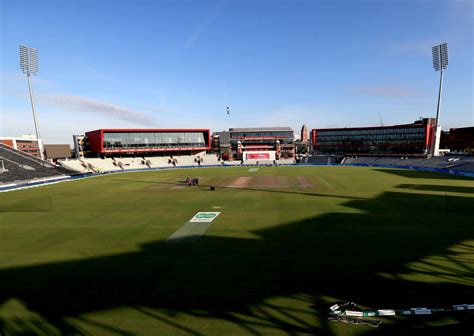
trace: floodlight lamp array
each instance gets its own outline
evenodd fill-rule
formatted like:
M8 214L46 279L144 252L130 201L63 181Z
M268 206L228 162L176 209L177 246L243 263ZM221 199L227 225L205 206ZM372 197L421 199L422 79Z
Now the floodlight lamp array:
M444 43L433 47L432 48L433 64L433 68L437 71L446 69L448 64L448 52L447 43Z
M38 71L38 50L36 49L25 46L20 46L20 67L23 73L29 75L36 75Z

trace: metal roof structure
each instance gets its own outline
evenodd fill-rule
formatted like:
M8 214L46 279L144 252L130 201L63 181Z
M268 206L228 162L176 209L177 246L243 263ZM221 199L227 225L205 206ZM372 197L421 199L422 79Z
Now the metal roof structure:
M290 127L258 127L254 128L229 128L229 132L263 132L282 131L292 131L294 130Z

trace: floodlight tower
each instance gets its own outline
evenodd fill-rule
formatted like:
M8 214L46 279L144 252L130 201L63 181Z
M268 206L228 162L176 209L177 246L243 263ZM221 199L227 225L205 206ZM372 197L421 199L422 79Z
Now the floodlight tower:
M437 107L437 111L435 125L435 137L433 143L432 155L436 156L439 154L439 147L440 143L441 129L439 125L439 119L441 107L441 101L443 81L443 75L444 71L447 67L448 63L448 53L447 42L439 45L432 47L433 67L436 71L440 71L440 79L438 99Z
M35 104L30 77L36 75L38 71L38 50L36 49L21 45L19 46L20 52L20 67L23 73L27 75L28 84L31 103L34 121L35 127L36 136L41 158L42 160L44 159L43 150L43 145L40 136L38 120L35 107Z

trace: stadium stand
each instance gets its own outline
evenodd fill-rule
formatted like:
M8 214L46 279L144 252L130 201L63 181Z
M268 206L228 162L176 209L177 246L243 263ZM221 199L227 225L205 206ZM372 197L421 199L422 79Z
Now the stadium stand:
M300 164L307 164L322 165L331 164L329 156L307 156L302 158Z
M419 159L421 158L403 157L378 157L377 160L372 163L378 164L389 165L399 165L403 166L404 165L409 166L415 164L424 160L426 160L425 158Z
M221 165L220 161L216 155L206 154L205 152L195 155L168 156L162 157L134 157L112 158L85 158L78 160L64 160L58 161L61 165L77 172L85 173L88 172L100 172L117 171L137 169L158 168L181 167L193 167L215 165Z
M169 167L168 161L169 157L149 157L148 159L151 163L151 167L155 168L162 167Z
M62 166L70 170L83 173L106 172L141 169L158 168L189 167L207 166L264 165L282 165L295 163L294 159L267 160L221 161L217 155L201 152L194 155L166 156L148 157L96 158L86 158L79 160L69 159L57 161ZM459 171L473 171L474 156L455 156L448 155L444 156L430 158L410 157L385 157L363 156L346 156L341 160L341 165L370 165L412 167L444 169L451 169ZM300 164L313 165L320 165L337 164L341 159L332 156L322 155L308 156L301 159Z
M278 159L280 160L276 160L276 165L283 165L294 164L295 162L295 160L293 159Z
M465 163L451 168L452 170L468 172L473 172L474 174L474 160L473 162Z
M82 172L80 173L90 172L91 170L87 168L87 166L83 161L74 159L70 159L72 160L62 160L58 161L59 164L64 167L68 169L72 170L76 172Z
M375 161L379 158L377 157L347 157L345 164L370 164L375 163Z
M343 162L343 165L354 165L361 164L395 166L424 168L447 169L462 171L472 172L474 168L474 156L442 156L438 157L427 158L399 157L346 157Z
M221 165L221 161L219 160L218 156L217 156L213 154L207 154L203 156L204 161L203 162L204 165Z
M4 144L0 144L0 161L3 161L3 167L5 168L0 175L0 183L7 183L23 181L28 181L36 179L41 179L59 176L65 176L73 174L75 172L64 167L58 167L51 164L36 157L12 148Z
M452 168L468 162L469 160L452 157L436 157L434 158L428 159L419 163L421 167L442 168ZM451 159L459 159L455 161Z
M256 165L267 166L271 166L275 165L275 161L273 160L244 160L243 164L246 165Z
M79 160L68 159L59 161L60 164L67 169L82 173L96 173L155 168L190 167L209 166L216 166L265 165L286 165L295 163L294 159L267 160L221 161L217 155L201 152L194 155L166 156L148 157L96 158L86 158ZM453 156L447 155L445 156L429 158L411 157L385 157L363 156L348 156L343 158L340 165L361 165L392 166L421 168L450 169L457 171L461 171L474 172L474 156ZM332 156L324 155L319 155L315 156L302 157L300 164L313 165L326 165L337 164L341 159ZM29 168L22 168L25 170Z
M238 166L242 164L242 161L224 161L224 166Z

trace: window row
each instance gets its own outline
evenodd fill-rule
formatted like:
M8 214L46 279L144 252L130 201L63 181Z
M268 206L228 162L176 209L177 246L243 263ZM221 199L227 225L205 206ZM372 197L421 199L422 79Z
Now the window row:
M104 142L104 148L107 149L155 149L178 148L192 148L203 147L206 145L203 143L183 143L175 144L177 143L165 144L130 144L124 145L118 142Z
M406 127L404 128L381 128L373 129L351 130L343 130L345 129L339 130L316 130L316 135L317 137L325 135L344 135L348 136L357 135L376 135L381 134L379 135L392 134L404 134L409 133L418 134L425 133L425 127Z
M316 143L331 141L343 141L364 140L385 140L390 141L388 140L409 139L414 139L425 140L425 134L399 134L397 135L368 135L346 136L320 136L316 137Z
M277 131L270 131L268 132L231 132L230 137L232 138L253 137L274 137L285 138L289 138L293 139L293 132Z
M424 154L427 148L423 146L412 146L408 147L400 146L386 146L382 147L374 146L361 146L359 147L320 147L316 148L315 152L321 154L345 154L349 153L370 154L384 154L413 153Z
M374 140L376 139L368 140L359 140L351 139L353 140L348 140L342 141L344 140L324 141L318 141L315 146L330 145L354 145L358 144L363 145L383 145L404 144L423 144L425 139L403 139L385 140L387 139L381 140Z
M196 144L205 145L204 133L200 132L165 132L157 133L159 132L135 133L115 133L104 133L104 144L112 144L127 147L130 145L139 145L146 146L151 145L174 144Z

